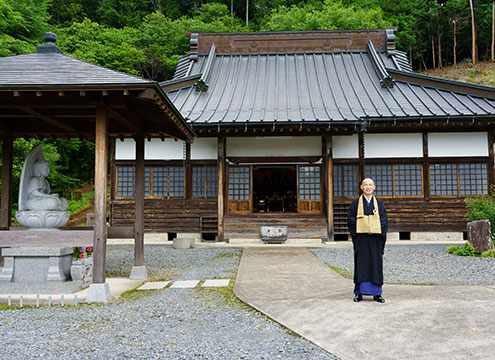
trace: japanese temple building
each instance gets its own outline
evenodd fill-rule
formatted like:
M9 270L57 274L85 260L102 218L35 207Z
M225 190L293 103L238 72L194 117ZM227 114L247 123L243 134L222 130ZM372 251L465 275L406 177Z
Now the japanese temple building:
M413 73L406 53L396 50L394 30L382 30L239 33L191 33L191 52L180 59L173 79L159 84L173 104L198 136L192 144L168 138L148 139L145 143L145 229L149 231L175 233L192 233L205 239L229 240L259 238L261 225L279 224L288 226L288 239L347 239L346 215L349 202L358 195L360 180L365 177L373 177L377 186L376 194L383 199L389 214L389 227L393 238L421 238L432 232L447 233L461 239L466 225L464 219L465 197L487 193L494 180L495 88L436 78ZM112 143L111 226L133 225L134 219L135 143L123 135Z

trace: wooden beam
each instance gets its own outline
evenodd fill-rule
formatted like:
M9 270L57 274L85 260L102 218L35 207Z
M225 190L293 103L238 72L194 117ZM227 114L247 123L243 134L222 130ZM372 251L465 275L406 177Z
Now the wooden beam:
M358 134L358 150L359 157L358 178L358 183L361 184L361 181L364 179L365 175L365 168L364 170L365 163L364 159L365 153L364 134L361 130Z
M193 178L192 174L191 157L191 144L187 143L185 145L186 154L185 161L185 165L186 187L186 191L185 196L186 194L186 199L191 199L192 197L192 184Z
M427 132L423 132L422 136L423 148L423 184L424 198L425 200L429 200L430 196L430 185L429 166L430 168L429 158L428 151L429 153L428 146L428 134Z
M2 139L3 143L2 152L2 165L1 174L2 178L1 195L1 202L0 225L0 229L8 230L11 224L12 202L12 176L13 142L12 134L8 133L4 133Z
M333 158L332 149L333 145L331 136L325 136L325 154L324 154L326 169L326 177L325 175L326 183L325 189L326 187L327 225L328 241L334 241L334 225L333 202Z
M489 157L490 159L488 168L489 184L489 190L491 186L495 184L495 147L494 149L495 143L495 130L491 127L489 127L488 132L488 143Z
M144 265L144 201L145 185L144 181L145 177L145 171L144 160L145 152L144 133L139 133L134 137L135 143L136 163L135 195L135 213L134 236L135 240L134 249L134 266L138 266L140 267Z
M106 240L106 200L107 178L107 144L108 118L107 109L103 106L97 106L96 111L95 144L95 200L94 211L95 215L94 220L94 244L93 267L93 283L97 284L101 284L105 283Z
M19 109L26 113L30 114L42 120L67 131L75 132L77 131L73 128L53 118L49 117L30 108L26 107L20 107Z
M120 123L129 129L133 132L139 132L140 130L139 126L134 124L125 117L116 111L112 109L109 110L111 116L113 117ZM131 117L135 118L132 114Z
M218 241L224 241L224 196L225 188L224 190L225 166L225 161L226 155L225 150L225 137L218 137L217 141L218 141L218 178Z

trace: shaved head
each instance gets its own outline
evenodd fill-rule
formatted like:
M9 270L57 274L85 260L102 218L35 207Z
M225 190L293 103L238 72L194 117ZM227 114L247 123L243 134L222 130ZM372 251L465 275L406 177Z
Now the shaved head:
M370 182L374 184L374 180L370 178L366 178L362 180L361 185L365 183L366 182Z

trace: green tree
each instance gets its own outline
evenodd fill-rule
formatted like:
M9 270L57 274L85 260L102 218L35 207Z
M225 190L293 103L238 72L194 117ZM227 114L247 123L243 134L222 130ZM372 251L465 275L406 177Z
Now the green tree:
M391 22L384 19L384 14L380 8L358 8L351 5L347 6L343 4L341 0L326 0L322 3L310 3L302 7L294 6L289 7L281 6L275 10L266 18L264 24L260 27L264 31L301 30L330 30L353 29L367 29L384 28L392 26Z
M128 27L121 29L112 28L93 22L86 18L83 22L77 23L73 23L69 28L62 28L58 30L59 39L57 44L66 54L91 63L132 74L139 75L137 68L138 63L145 61L144 53L133 45L136 41L138 30L134 28Z
M48 20L47 9L49 0L42 0L34 2L29 0L0 0L0 56L4 56L15 55L34 51L34 45L40 42L43 34L47 27L46 21Z

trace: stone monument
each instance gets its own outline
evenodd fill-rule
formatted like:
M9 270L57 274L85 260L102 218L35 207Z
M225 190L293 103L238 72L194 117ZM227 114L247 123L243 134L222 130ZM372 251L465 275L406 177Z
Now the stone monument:
M494 246L491 237L491 225L489 220L478 220L467 223L467 229L468 241L470 242L477 252L481 252L489 250L494 248Z
M70 212L66 211L68 203L66 199L59 197L59 195L51 192L49 183L46 178L49 173L49 163L43 159L41 143L31 150L25 160L21 175L19 193L19 211L16 212L16 218L20 224L30 229L56 229L64 225L69 220Z

